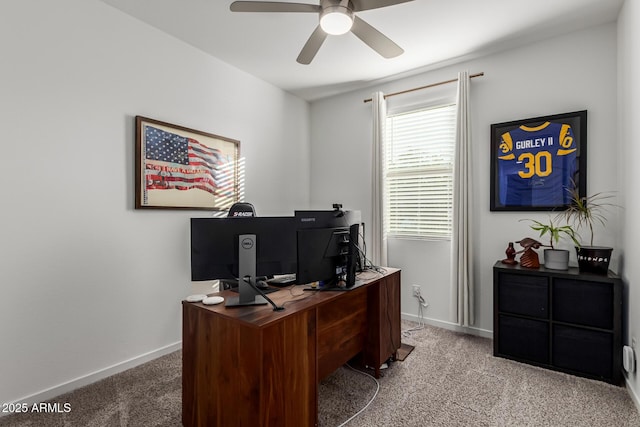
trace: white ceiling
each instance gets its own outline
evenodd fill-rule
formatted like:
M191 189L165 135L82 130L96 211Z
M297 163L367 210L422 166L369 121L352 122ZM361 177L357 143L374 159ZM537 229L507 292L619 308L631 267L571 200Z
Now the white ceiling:
M358 13L359 17L375 27L403 48L406 52L397 58L384 59L352 34L329 36L310 65L302 65L296 62L299 52L318 23L318 15L311 13L233 13L228 9L233 0L100 0L130 15L180 39L235 67L308 100L313 100L370 85L373 81L421 72L454 62L544 39L602 23L615 21L624 0L420 0ZM318 4L318 0L280 0L286 2Z

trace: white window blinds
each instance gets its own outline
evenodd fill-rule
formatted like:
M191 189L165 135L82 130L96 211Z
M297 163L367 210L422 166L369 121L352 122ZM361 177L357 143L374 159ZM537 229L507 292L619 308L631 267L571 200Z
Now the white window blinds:
M452 104L392 115L388 115L386 123L385 160L385 181L386 231L388 236L439 240L450 239L452 224L453 162L455 139L456 105Z

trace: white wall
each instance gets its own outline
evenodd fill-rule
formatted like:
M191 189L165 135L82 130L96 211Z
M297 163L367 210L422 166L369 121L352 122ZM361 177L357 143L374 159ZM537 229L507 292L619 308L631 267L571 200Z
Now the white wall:
M493 213L489 211L490 125L494 123L584 109L588 110L588 193L618 189L616 121L616 24L612 23L515 49L482 57L415 76L377 85L368 89L313 102L311 106L312 205L325 205L337 197L363 210L363 219L370 224L371 191L370 186L371 133L370 104L362 103L375 89L388 93L454 78L460 70L467 69L471 73L484 72L486 76L474 79L471 85L473 154L475 158L473 174L475 185L474 199L476 307L476 332L489 335L492 330L492 267L496 260L502 259L508 242L527 236L536 237L525 222L518 222L523 218L546 218L546 214L529 212L511 213ZM390 242L389 264L403 268L402 312L407 317L417 316L417 305L411 296L410 284L420 284L429 304L426 316L441 325L450 321L449 302L449 245L441 243L398 242ZM598 244L619 247L618 240L621 229L616 221L609 221L609 235L597 234ZM428 89L420 93L425 100L435 95ZM615 250L611 268L616 269L619 250ZM410 102L416 103L418 95L413 94Z
M638 263L640 256L640 227L638 220L640 213L640 199L636 198L640 181L636 160L640 158L640 146L637 141L637 119L640 115L640 55L638 49L640 42L640 4L636 1L627 0L619 14L618 29L618 68L619 123L620 129L619 135L620 147L618 158L620 167L622 203L624 207L621 225L624 230L622 237L622 244L624 256L622 264L622 272L625 284L624 298L625 302L623 321L623 343L629 345L633 337L640 345L640 292L637 284L640 280L640 267ZM627 383L635 399L636 404L640 409L640 380L637 372L627 376ZM640 346L635 346L636 357L640 351Z
M189 281L189 217L210 215L201 211L134 210L134 115L141 115L241 140L241 153L247 162L246 199L254 203L260 215L291 214L294 209L308 207L309 104L223 63L96 0L22 1L4 2L0 19L0 90L2 213L0 224L0 374L0 403L25 398L42 399L122 367L175 347L181 339L181 300L196 287Z

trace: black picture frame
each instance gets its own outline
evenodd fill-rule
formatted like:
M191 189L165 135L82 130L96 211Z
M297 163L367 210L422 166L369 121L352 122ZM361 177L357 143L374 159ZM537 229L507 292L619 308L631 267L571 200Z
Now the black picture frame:
M586 196L587 134L587 110L572 112L491 124L491 164L490 211L544 211L565 210L570 204L570 190L577 188L581 197Z

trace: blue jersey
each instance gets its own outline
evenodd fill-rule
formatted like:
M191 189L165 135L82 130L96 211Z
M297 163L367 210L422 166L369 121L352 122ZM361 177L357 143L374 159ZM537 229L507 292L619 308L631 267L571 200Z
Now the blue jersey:
M521 126L502 135L498 151L499 201L504 206L528 206L551 207L569 204L571 199L568 189L572 189L574 176L577 170L577 150L571 126L567 124L547 122L537 127Z

